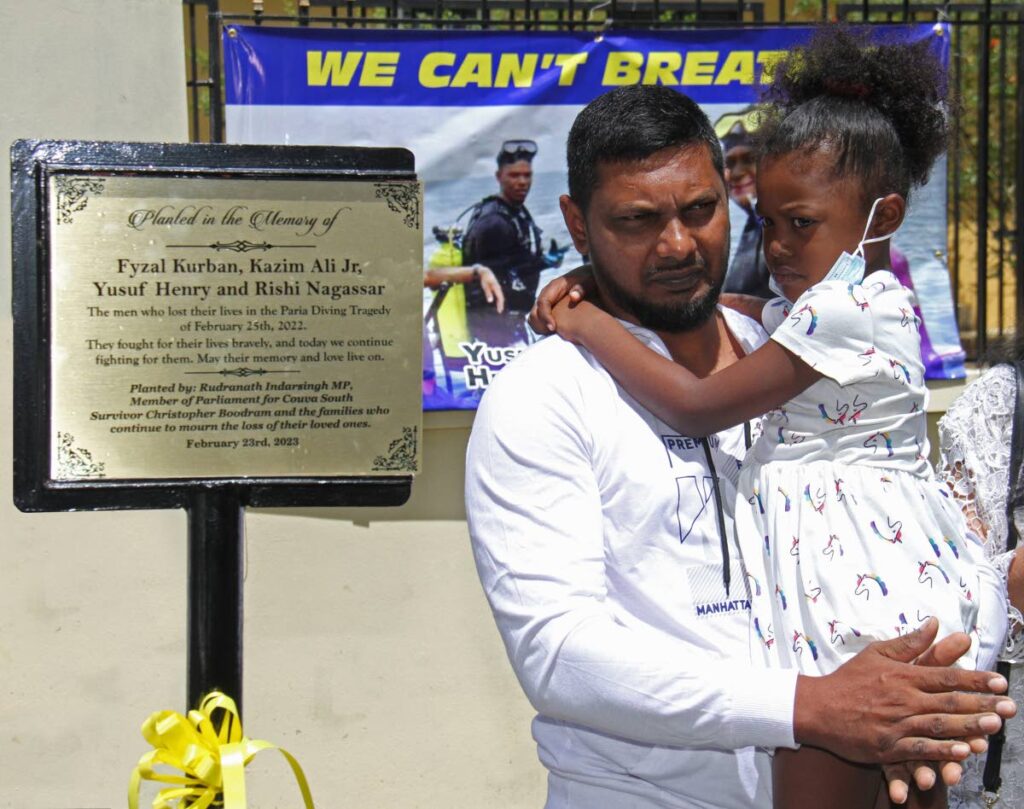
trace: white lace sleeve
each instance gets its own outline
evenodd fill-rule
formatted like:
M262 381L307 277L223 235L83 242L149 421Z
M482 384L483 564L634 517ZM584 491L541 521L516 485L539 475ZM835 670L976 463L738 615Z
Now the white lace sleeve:
M984 540L986 553L1005 579L1014 553L1006 551L1008 529L1006 515L1006 505L1010 456L1010 436L1016 393L1016 379L1012 368L1002 364L991 369L969 386L939 421L940 462L938 471L961 506L971 530ZM1008 604L1010 626L1005 659L1019 660L1024 650L1024 621L1019 610Z
M938 472L950 488L968 519L969 527L985 541L986 555L994 560L1006 551L1007 527L1005 512L1010 448L1009 438L1015 399L1016 384L1013 369L1001 364L991 369L965 389L939 421L940 460Z
M970 385L939 421L940 462L937 470L961 505L971 529L984 540L986 554L1005 577L1013 554L1006 552L1007 533L1006 506L1010 452L1010 435L1016 391L1014 371L1006 366L996 366ZM1024 723L1015 720L1007 723L1007 738L1001 768L1003 784L999 806L1024 808ZM985 762L984 756L973 756L965 763L963 781L949 792L949 809L983 809L987 805L982 795L982 774ZM1007 656L1014 657L1011 647L1022 644L1020 613L1008 604L1011 628ZM1010 697L1024 701L1024 679L1016 665L1010 677ZM1019 514L1015 523L1024 528Z

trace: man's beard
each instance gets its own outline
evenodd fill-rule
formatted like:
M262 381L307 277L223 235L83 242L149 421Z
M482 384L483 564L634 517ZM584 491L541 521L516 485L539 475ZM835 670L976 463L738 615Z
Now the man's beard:
M594 256L590 256L595 273L609 298L642 326L656 332L679 333L690 331L705 323L715 311L724 281L724 274L700 297L665 303L657 303L646 300L623 289L612 273L602 270L594 260Z

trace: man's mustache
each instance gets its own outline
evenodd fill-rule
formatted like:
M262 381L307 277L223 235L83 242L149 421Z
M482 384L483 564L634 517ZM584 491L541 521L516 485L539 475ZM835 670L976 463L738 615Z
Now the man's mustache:
M706 263L700 259L690 259L692 260L682 261L673 260L668 263L658 265L647 268L645 274L648 279L652 279L663 273L685 271L703 271L707 269Z

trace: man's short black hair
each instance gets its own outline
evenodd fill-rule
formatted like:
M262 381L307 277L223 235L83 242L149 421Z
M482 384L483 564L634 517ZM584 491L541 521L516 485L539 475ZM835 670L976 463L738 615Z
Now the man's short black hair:
M632 85L618 88L596 98L579 113L570 131L567 144L569 196L585 211L597 182L597 168L600 163L639 161L665 148L704 144L718 173L723 174L723 159L720 145L709 119L696 103L686 96L667 87L655 85Z

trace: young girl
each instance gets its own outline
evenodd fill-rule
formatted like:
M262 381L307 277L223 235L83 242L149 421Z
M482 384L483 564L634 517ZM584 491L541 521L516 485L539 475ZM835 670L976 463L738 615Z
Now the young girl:
M924 47L901 44L872 46L850 33L826 31L778 67L759 134L756 212L761 220L766 261L779 297L757 313L772 337L763 347L718 373L702 379L643 346L613 318L591 303L562 300L553 312L558 333L586 347L637 400L671 427L689 436L706 435L769 411L741 472L735 520L751 603L751 643L771 666L795 667L810 675L830 672L871 642L910 631L930 616L938 617L944 633L963 631L976 635L980 590L999 591L996 574L979 566L982 556L967 536L961 512L934 478L927 459L926 396L917 323L909 294L890 271L888 240L902 223L911 186L922 186L944 145L947 126L940 66ZM853 766L819 750L781 751L775 761L776 807L874 807L880 784L877 769ZM944 806L944 796L932 794L921 805ZM966 662L974 666L979 645L976 638ZM557 299L565 283L545 295Z

